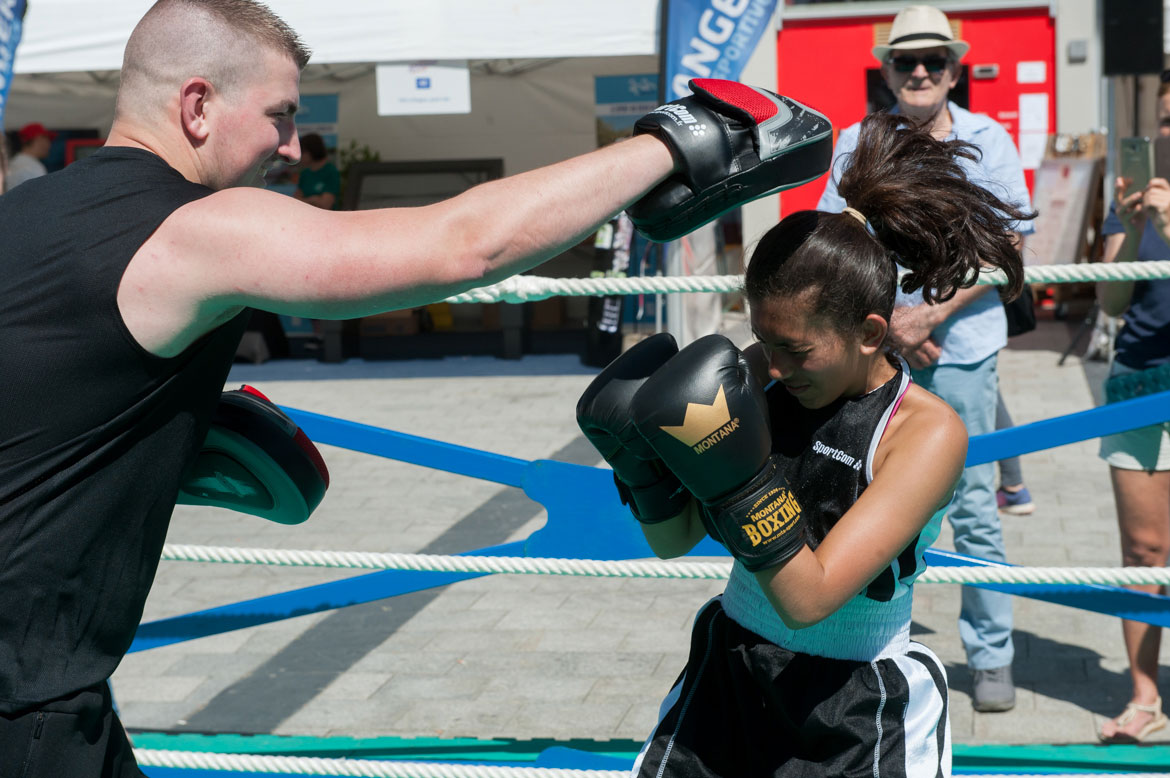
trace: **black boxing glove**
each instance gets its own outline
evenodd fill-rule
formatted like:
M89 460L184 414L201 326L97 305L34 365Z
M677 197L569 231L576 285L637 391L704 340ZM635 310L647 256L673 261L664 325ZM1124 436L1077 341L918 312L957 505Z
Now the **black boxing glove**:
M637 429L686 488L709 510L711 523L729 552L753 572L789 560L806 544L801 507L779 470L771 449L772 443L766 399L741 352L722 335L709 335L689 345L647 379L635 396L630 410Z
M638 230L649 239L660 242L671 241L694 230L727 211L755 199L811 181L826 172L831 164L833 141L831 123L825 116L784 96L733 81L718 79L692 79L689 84L693 94L659 107L637 120L633 134L652 134L666 142L680 169L626 210Z
M579 400L576 411L578 423L584 434L612 468L620 497L639 521L650 524L664 521L681 513L692 497L638 433L629 417L629 403L648 376L678 352L675 340L669 333L660 333L640 341L608 365L591 383Z

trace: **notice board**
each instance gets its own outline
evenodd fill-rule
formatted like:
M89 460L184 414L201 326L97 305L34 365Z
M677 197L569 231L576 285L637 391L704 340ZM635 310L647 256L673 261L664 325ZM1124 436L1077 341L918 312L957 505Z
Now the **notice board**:
M1103 159L1045 158L1035 172L1033 199L1033 208L1039 213L1034 223L1035 232L1024 237L1023 257L1025 265L1067 264L1085 260L1090 239L1089 228L1100 197Z

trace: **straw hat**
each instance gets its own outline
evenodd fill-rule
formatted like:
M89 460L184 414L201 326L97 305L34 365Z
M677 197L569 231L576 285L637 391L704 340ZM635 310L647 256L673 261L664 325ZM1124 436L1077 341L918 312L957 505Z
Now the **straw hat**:
M896 15L891 27L887 44L874 46L872 53L880 62L884 62L892 50L908 50L939 47L946 47L955 59L960 59L970 48L969 43L954 38L946 15L935 7L924 5L912 5L906 7Z

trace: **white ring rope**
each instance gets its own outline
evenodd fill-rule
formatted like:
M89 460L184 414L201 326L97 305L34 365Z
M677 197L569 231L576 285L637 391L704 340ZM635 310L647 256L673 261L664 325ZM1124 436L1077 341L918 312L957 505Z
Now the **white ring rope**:
M133 753L141 766L303 775L358 776L384 778L616 778L629 775L625 771L514 767L421 762L401 762L336 758L298 757L143 749L135 749Z
M550 278L520 275L511 277L491 286L478 288L446 299L449 303L483 302L520 302L546 299L555 296L597 296L621 294L703 292L729 292L739 290L743 284L743 275L676 276L619 278Z
M703 292L740 292L744 280L742 275L678 276L618 278L551 278L521 275L512 277L493 285L475 289L445 299L448 303L493 302L517 303L545 299L556 296L590 296ZM1170 277L1170 261L1143 261L1137 262L1064 264L1025 267L1025 281L1034 284L1152 280ZM1006 279L1001 271L990 271L980 274L977 285L1003 285Z
M191 752L168 750L135 749L134 754L140 766L301 775L357 776L383 778L626 778L630 771L527 767L512 767L422 762L402 762L325 758ZM1081 773L1074 775L1044 774L1044 778L1165 778L1166 773ZM980 778L1000 778L1000 774L983 774ZM1013 778L1023 778L1030 774L1011 774Z
M171 561L213 562L278 566L477 573L558 575L621 578L655 578L725 580L730 576L731 562L669 562L653 560L597 560L492 556L454 556L419 554L248 548L166 544L161 559ZM953 567L934 566L926 570L917 580L922 583L1087 584L1128 585L1143 584L1170 585L1170 568L1152 567L1097 568L1091 567L1007 567L985 566Z

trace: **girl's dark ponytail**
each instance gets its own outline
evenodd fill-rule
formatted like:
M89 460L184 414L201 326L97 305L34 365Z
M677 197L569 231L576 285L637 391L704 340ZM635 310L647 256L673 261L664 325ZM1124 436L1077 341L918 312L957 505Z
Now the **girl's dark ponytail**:
M837 189L848 205L864 214L878 240L896 261L911 272L903 278L902 287L907 293L921 288L926 301L937 302L952 298L958 288L973 285L980 270L991 267L1003 270L1008 280L1001 293L1006 300L1018 296L1023 286L1023 266L1013 233L1016 223L1036 216L1004 202L986 187L996 185L970 180L958 159L979 160L979 148L962 140L938 141L925 130L909 125L904 117L878 112L862 120L857 148L851 154Z

